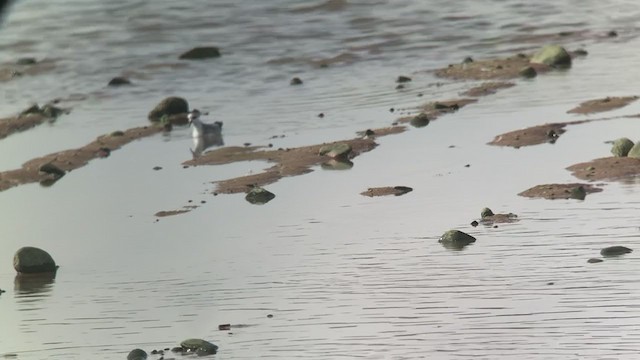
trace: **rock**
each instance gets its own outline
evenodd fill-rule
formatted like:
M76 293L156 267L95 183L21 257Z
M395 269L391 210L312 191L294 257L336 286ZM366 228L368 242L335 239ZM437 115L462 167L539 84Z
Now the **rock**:
M519 71L519 75L524 78L534 78L537 76L537 72L533 67L529 66L523 68Z
M640 141L639 141L628 151L627 156L627 157L632 158L640 158Z
M439 242L443 244L446 248L460 249L476 241L474 237L463 232L458 230L449 230L440 237Z
M336 144L325 145L319 149L319 155L323 156L327 156L336 159L346 159L352 150L351 146L346 143L334 143Z
M0 289L0 294L4 293L5 292L7 291Z
M246 201L252 204L260 205L265 204L275 198L275 194L272 193L263 188L255 186L249 191L245 197Z
M479 225L478 221L474 221L476 220L473 221L469 224L474 227L477 227Z
M115 77L109 81L108 86L116 86L131 85L131 81L127 78L123 77Z
M617 37L618 35L618 33L614 30L612 30L608 32L607 35L609 37Z
M325 170L348 170L354 167L354 163L347 159L330 159L330 160L321 164L321 168Z
M409 77L405 76L398 76L398 78L396 80L397 83L404 83L412 81L413 80Z
M218 346L204 340L200 339L188 339L181 342L180 345L184 352L195 352L199 356L203 356L207 355L216 354Z
M634 146L634 143L629 139L625 137L618 139L614 141L611 151L612 154L617 157L625 157Z
M148 119L152 121L157 122L161 119L163 115L171 116L176 115L185 114L189 112L189 107L188 103L185 99L178 97L168 97L163 100L151 110L148 115Z
M583 57L588 55L588 51L584 49L580 48L581 49L575 49L577 50L573 51L573 55L576 56Z
M127 359L128 360L143 360L147 359L147 354L144 350L140 349L134 349L128 354Z
M179 56L179 59L188 60L201 60L220 57L221 55L218 47L196 47Z
M490 209L486 207L481 210L481 218L489 217L494 215L494 214L491 209Z
M428 114L422 113L421 113L411 119L410 122L411 125L417 128L425 127L429 124L430 120L427 115Z
M466 64L474 62L473 58L470 56L468 56L463 59L462 64Z
M539 64L544 64L552 67L561 68L569 68L571 65L571 57L569 53L561 46L557 45L546 45L540 50L531 58L530 63Z
M598 258L591 258L586 261L589 263L598 263L603 262L603 260Z
M60 108L56 107L53 105L49 104L45 104L41 109L41 113L45 116L51 118L56 118L61 115L68 112L67 110Z
M19 273L25 274L48 273L56 271L58 267L52 257L44 250L34 247L22 247L15 253L13 261L15 270Z
M48 163L41 165L39 169L39 173L51 176L52 177L57 180L58 179L62 177L66 174L64 170L61 169L55 165L51 163Z
M218 324L218 329L222 331L226 330L230 330L231 326L230 324L220 324L219 326Z
M624 254L631 253L633 250L629 248L622 246L610 246L612 247L603 248L600 252L601 255L607 257L619 256Z
M291 79L290 84L291 85L299 85L303 84L303 82L300 78L296 77L295 77Z
M569 198L574 199L580 200L584 200L585 199L587 194L585 188L582 186L578 186L573 188L570 190Z

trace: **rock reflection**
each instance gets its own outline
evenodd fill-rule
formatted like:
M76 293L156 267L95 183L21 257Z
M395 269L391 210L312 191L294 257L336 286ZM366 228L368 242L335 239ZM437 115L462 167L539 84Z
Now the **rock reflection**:
M325 170L347 170L351 169L354 165L350 160L344 159L332 159L322 164L321 163L321 168Z
M55 282L56 272L49 272L51 273L31 274L17 274L14 280L14 290L16 298L23 298L36 297L35 295L39 295L38 297L48 296L52 289Z
M224 145L223 137L221 133L212 133L210 134L206 134L202 136L193 138L194 145L194 149L190 149L194 160L195 159L202 155L205 150L211 147L216 146L220 146Z

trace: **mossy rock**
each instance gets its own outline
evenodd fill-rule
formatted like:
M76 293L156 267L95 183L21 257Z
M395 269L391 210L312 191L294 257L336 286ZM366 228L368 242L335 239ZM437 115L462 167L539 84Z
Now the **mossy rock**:
M204 356L214 354L218 351L218 346L207 341L200 339L193 339L188 339L181 342L180 345L186 352L195 352L199 356Z
M626 157L630 151L634 146L634 143L629 139L625 137L618 139L614 141L611 151L612 154L617 157Z
M350 145L346 143L339 143L335 144L326 145L320 148L319 154L323 156L328 156L332 158L345 159L347 158L352 149Z
M127 359L128 360L143 360L147 359L148 355L147 354L144 350L140 349L134 349L128 354Z
M569 68L572 62L570 54L563 47L559 45L546 45L533 56L530 61L531 63L544 64L552 67L561 68Z
M427 115L428 114L422 113L420 113L411 119L410 122L411 125L417 128L425 127L429 124L430 120Z
M13 261L14 269L18 272L24 274L31 274L55 272L58 267L50 254L40 248L32 247L22 247L15 253Z
M174 115L185 114L189 112L189 105L187 101L183 98L179 97L168 97L164 99L149 112L148 117L149 121L157 122L165 115L170 117Z
M180 55L179 59L188 60L201 60L213 58L217 58L221 56L219 48L211 46L209 47L196 47Z
M485 218L487 217L494 216L495 215L491 209L486 207L481 210L481 218Z
M252 204L260 205L265 204L274 199L276 195L263 188L259 187L255 187L249 191L245 197L246 201Z
M529 78L527 79L535 78L537 75L537 71L533 68L534 67L528 66L523 68L519 71L519 75L524 78Z
M461 249L466 246L476 241L474 237L461 231L457 230L449 230L440 237L439 242L443 244L446 248Z
M610 257L623 255L629 253L631 253L633 250L629 248L622 246L610 246L612 247L603 248L600 252L601 255L606 257Z
M640 158L640 141L639 141L628 151L627 156L627 157L634 158Z

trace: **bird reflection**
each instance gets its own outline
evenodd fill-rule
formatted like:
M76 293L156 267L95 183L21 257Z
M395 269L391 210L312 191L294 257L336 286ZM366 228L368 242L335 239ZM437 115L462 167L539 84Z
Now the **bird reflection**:
M193 138L194 148L190 149L194 159L202 155L205 150L211 147L216 146L220 146L224 145L223 137L221 133L214 133L210 134L206 134L202 136L196 137Z

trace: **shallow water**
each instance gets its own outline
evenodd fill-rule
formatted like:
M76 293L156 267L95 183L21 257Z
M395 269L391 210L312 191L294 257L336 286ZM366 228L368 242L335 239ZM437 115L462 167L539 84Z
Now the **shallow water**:
M640 133L638 119L621 119L571 126L556 144L517 149L486 146L495 135L531 125L586 118L565 113L584 99L637 94L637 8L632 1L595 2L447 1L349 1L331 11L311 8L319 2L279 1L260 2L192 1L186 4L164 1L54 2L18 1L0 29L0 61L9 62L25 55L56 60L59 66L53 73L2 83L3 115L13 114L32 102L85 93L86 100L68 102L73 112L58 121L0 140L0 168L11 169L36 156L85 144L104 133L145 124L147 112L163 97L177 94L224 123L225 145L249 143L289 147L351 138L357 130L387 126L403 111L426 101L451 98L472 85L435 79L428 71L470 56L478 58L537 48L531 36L576 30L602 35L614 27L621 36L566 42L568 48L586 47L590 54L567 72L549 74L498 93L421 128L379 139L380 147L355 159L351 171L316 171L267 186L278 197L265 206L252 206L239 195L212 196L213 181L258 171L267 165L255 163L182 169L181 162L189 159L192 141L186 128L135 142L68 175L49 189L31 184L0 193L0 289L0 355L16 354L18 359L124 358L133 347L149 350L175 346L184 338L201 337L219 345L222 359L286 358L449 359L636 359L640 334L634 253L598 264L585 263L605 246L624 245L636 249L640 234L635 215L640 207L637 181L604 184L604 192L589 195L585 201L524 199L515 194L540 183L576 181L564 167L609 154L608 140ZM55 279L38 283L14 283L11 254L26 244L47 249L61 266ZM483 207L519 214L520 221L495 228L469 226ZM219 45L224 56L208 63L178 62L179 53L199 45ZM479 240L462 251L447 250L436 239L449 228L460 228ZM400 197L367 198L358 194L371 186L412 186L415 191ZM352 53L351 61L319 69L308 62L332 57ZM135 87L106 89L110 77L130 73ZM198 204L191 213L156 220L154 212ZM639 113L640 105L636 104L593 118ZM413 76L406 90L394 90L397 75ZM300 88L287 85L293 75L306 81ZM235 325L230 332L216 330L223 323Z

